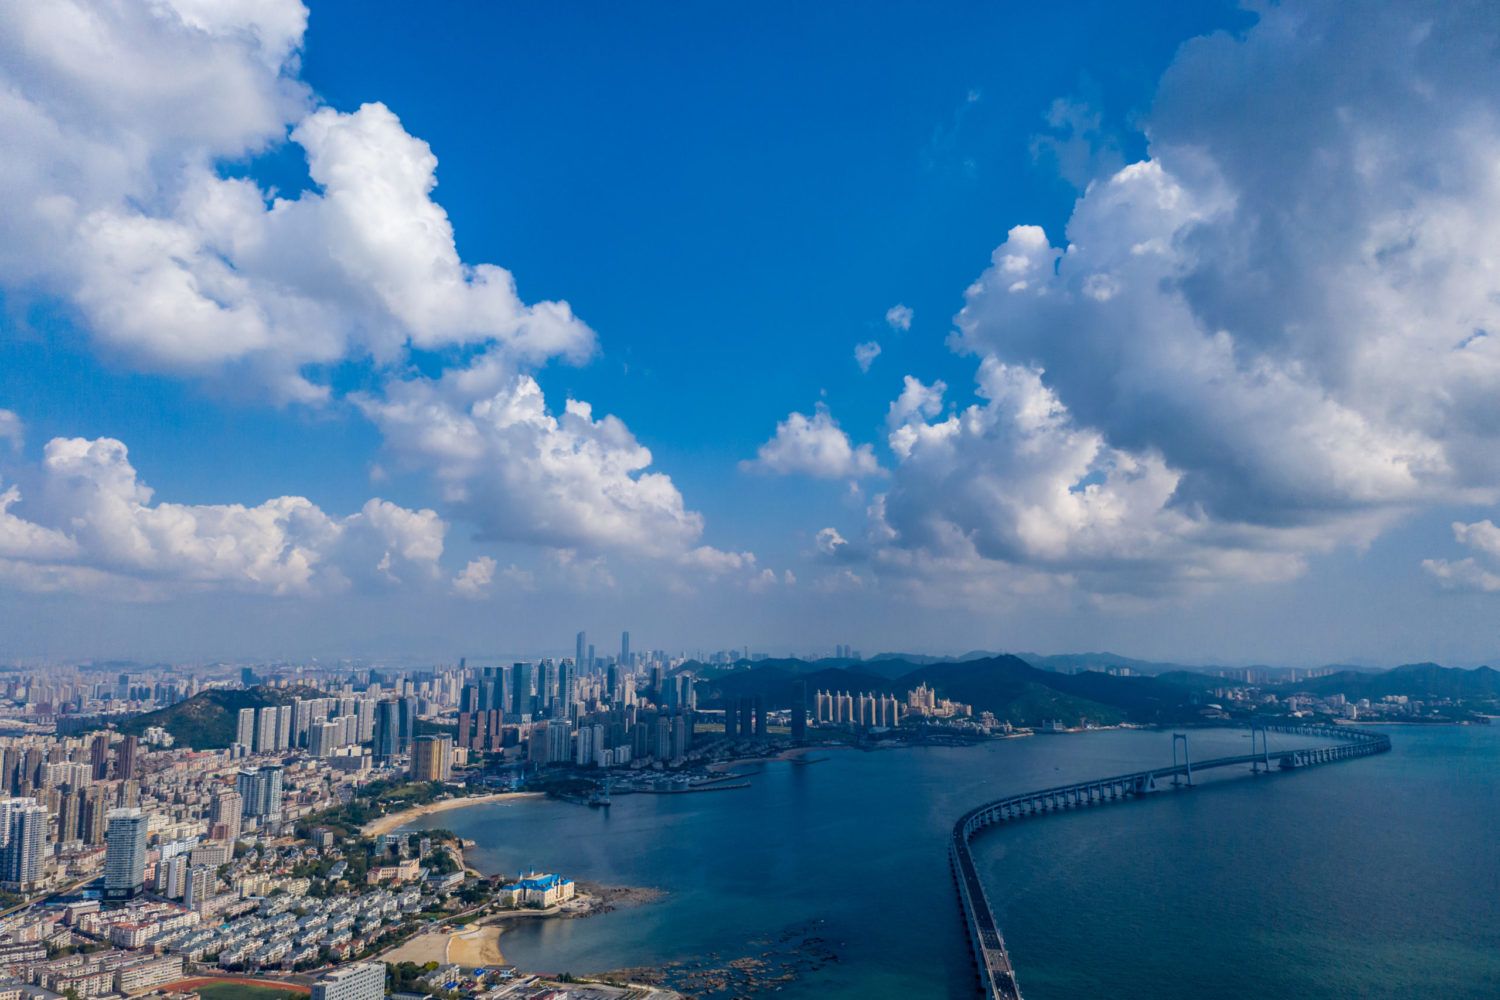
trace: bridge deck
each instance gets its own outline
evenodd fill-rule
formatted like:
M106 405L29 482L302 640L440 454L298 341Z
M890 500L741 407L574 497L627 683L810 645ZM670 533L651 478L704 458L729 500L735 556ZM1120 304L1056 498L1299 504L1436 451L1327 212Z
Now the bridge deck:
M1385 752L1391 748L1388 736L1350 728L1308 725L1256 724L1253 729L1341 741L1327 745L1227 756L1091 780L1008 796L984 804L967 812L955 823L950 844L950 860L984 996L998 1000L1020 1000L1021 996L1010 958L974 862L969 844L973 836L991 825L1027 816L1132 797L1155 790L1160 778L1187 779L1190 787L1193 772L1234 766L1271 767L1273 759L1281 769L1292 769Z

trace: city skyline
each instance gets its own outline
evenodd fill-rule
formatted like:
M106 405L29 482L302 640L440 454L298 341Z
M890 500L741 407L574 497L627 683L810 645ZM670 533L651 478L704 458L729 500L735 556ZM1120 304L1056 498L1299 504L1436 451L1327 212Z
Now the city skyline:
M1490 663L1500 582L1497 255L1493 14L1486 4L1387 4L1359 19L1318 0L1247 10L1230 3L1085 4L1077 10L769 5L751 14L644 7L576 19L556 10L499 7L367 12L356 3L113 4L63 0L0 14L0 80L17 101L1 114L0 311L0 662L269 660L354 657L446 662L471 650L564 653L582 623L601 652L628 628L642 645L808 651L851 641L866 652L1111 651L1143 659L1235 664Z

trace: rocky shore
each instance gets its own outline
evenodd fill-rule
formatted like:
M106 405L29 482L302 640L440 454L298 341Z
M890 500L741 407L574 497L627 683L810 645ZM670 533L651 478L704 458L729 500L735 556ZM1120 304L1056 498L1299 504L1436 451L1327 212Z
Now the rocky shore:
M822 921L810 921L786 928L775 937L749 940L745 954L727 958L717 953L655 967L636 967L619 969L593 977L606 982L647 984L676 991L689 1000L726 1000L780 990L789 984L839 961L836 944L823 936Z

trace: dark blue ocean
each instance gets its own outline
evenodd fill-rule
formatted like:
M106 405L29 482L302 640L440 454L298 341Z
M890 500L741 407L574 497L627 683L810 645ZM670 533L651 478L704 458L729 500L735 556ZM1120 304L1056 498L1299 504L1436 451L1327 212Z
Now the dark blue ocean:
M1288 774L1218 777L1193 790L1014 824L982 835L974 848L1027 999L1100 997L1179 1000L1234 996L1263 998L1500 997L1500 727L1392 727L1393 753ZM816 763L753 763L750 789L706 794L618 797L608 812L538 799L481 805L425 819L478 842L469 862L486 871L548 870L595 882L661 888L661 901L586 919L525 922L506 930L499 943L508 960L530 970L585 973L617 968L769 957L771 970L792 976L778 997L972 997L975 985L948 870L945 839L955 817L968 807L1005 793L1168 763L1170 733L1109 731L1005 741L975 747L813 752ZM1246 752L1248 735L1228 730L1192 733L1194 757ZM817 960L787 959L808 939ZM1273 734L1272 748L1309 741Z

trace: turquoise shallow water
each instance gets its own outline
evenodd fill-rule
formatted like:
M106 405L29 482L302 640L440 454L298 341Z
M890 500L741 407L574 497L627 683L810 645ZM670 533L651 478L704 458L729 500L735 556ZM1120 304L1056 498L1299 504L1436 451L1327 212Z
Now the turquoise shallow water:
M1393 753L1285 775L1210 780L1194 791L1022 823L982 835L974 849L1028 1000L1108 995L1122 998L1500 996L1500 727L1396 728ZM547 801L504 802L441 814L424 821L477 841L470 862L490 872L537 868L604 883L660 887L663 901L584 920L539 922L507 930L501 941L507 958L528 969L583 972L717 956L722 960L761 953L784 930L825 937L839 961L800 974L778 997L972 996L972 974L947 868L945 836L964 808L1004 793L1165 763L1171 759L1170 733L1102 732L1001 742L968 748L820 752L817 764L752 764L751 789L710 794L619 797L607 812ZM1234 731L1192 733L1195 757L1243 752L1249 737ZM1273 735L1273 748L1307 740Z

